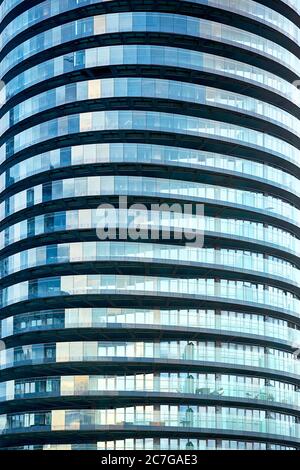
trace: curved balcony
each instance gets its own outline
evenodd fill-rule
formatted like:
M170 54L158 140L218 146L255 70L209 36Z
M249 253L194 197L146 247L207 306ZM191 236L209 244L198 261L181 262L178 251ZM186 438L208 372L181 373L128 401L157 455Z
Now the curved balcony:
M211 118L215 108L221 119L226 113L227 120L239 124L243 119L250 127L268 131L276 136L280 136L297 145L298 141L294 136L300 137L298 129L300 122L296 117L277 107L260 100L217 88L177 81L138 77L121 77L116 78L74 82L71 95L69 85L53 88L30 98L10 109L0 120L1 141L5 140L12 134L16 133L19 128L23 129L43 120L48 120L51 115L56 116L70 114L81 104L82 111L96 108L94 106L98 103L101 110L101 101L115 98L119 98L119 102L132 98L153 99L156 107L160 104L167 107L167 100L172 100L172 109L177 103L188 108L188 103L196 104L190 112L196 115L203 116L208 113Z
M39 305L42 299L48 303L51 309L51 299L58 308L60 301L71 302L84 297L87 301L91 295L96 303L99 295L106 302L105 296L109 295L113 297L124 296L123 300L128 296L143 296L150 302L153 296L161 299L168 298L171 306L171 300L180 303L180 299L184 299L187 306L194 301L198 303L200 299L212 302L217 306L220 299L229 305L239 305L239 309L244 308L248 310L256 309L258 313L268 311L286 312L288 318L299 317L299 298L289 292L262 284L258 284L242 281L235 281L223 279L191 279L160 277L105 274L105 275L93 274L95 275L81 275L49 277L31 280L15 284L3 289L1 293L1 306L3 316L7 316L7 312L13 308L15 312L29 304L33 307ZM77 305L67 305L69 308Z
M87 173L92 163L95 172L104 168L108 173L110 168L118 167L118 171L138 165L143 168L149 173L153 167L153 172L166 169L172 177L172 172L178 176L199 181L204 173L207 182L210 175L214 181L222 174L227 175L221 180L225 185L227 177L236 177L235 183L236 187L251 185L255 180L256 188L271 186L273 193L284 187L284 194L287 199L294 195L299 199L300 191L297 187L299 181L295 176L280 169L266 164L229 155L183 148L145 144L118 143L120 144L99 144L81 145L53 150L21 161L7 168L6 172L0 174L0 191L6 190L16 183L28 186L28 182L49 178L49 172L63 176L69 171L72 175L82 166Z
M0 247L3 251L3 255L8 252L15 252L20 248L39 246L51 242L59 242L65 240L76 241L80 240L92 241L96 239L96 230L99 220L99 214L96 209L81 209L69 211L51 212L35 217L30 217L8 227L0 232ZM208 240L218 238L220 246L238 247L266 253L287 259L298 265L298 255L300 251L299 241L294 235L277 227L271 226L266 227L261 223L245 220L238 220L203 216L200 223L194 215L186 218L187 226L195 230L200 227L205 234L205 246L216 246L212 243L210 245ZM160 233L167 229L173 234L180 226L170 219L167 226L164 222L151 224L145 223L144 228L153 229ZM116 209L116 215L120 222L118 228L125 228L126 224L121 224L120 209Z
M254 93L262 99L278 105L290 113L294 113L299 117L298 107L300 103L300 90L290 82L261 68L235 60L203 52L194 51L189 49L175 47L139 44L133 45L124 45L106 46L84 49L47 60L24 71L19 73L16 77L6 80L5 92L7 103L3 107L3 112L9 107L15 104L14 101L19 100L18 94L27 92L28 88L35 86L35 94L48 89L51 82L55 87L55 77L59 85L62 85L63 77L68 78L68 74L95 67L111 67L136 65L151 66L172 67L172 79L183 73L184 69L197 71L215 75L215 82L222 77L223 87L230 79L239 83L231 83L233 92L239 86L241 90L246 89L245 95Z
M228 15L228 11L237 15L245 16L242 23L239 22L240 27L246 28L247 20L253 20L261 23L260 28L263 33L263 26L266 25L270 28L275 29L285 36L288 37L298 45L300 41L300 34L298 26L285 16L276 11L269 8L262 4L248 0L244 0L238 3L227 0L183 0L189 3L188 7L190 8L190 4L195 4L193 9L194 13L205 11L207 15L213 14L212 8L222 9L222 19ZM78 11L78 16L82 15L82 7L103 3L107 8L107 0L88 0L77 0L76 4L73 8L70 4L65 5L57 0L47 0L42 3L44 9L37 6L28 9L17 16L13 16L11 20L5 28L2 37L1 47L5 46L9 41L26 29L35 25L34 29L38 29L40 22L50 19L57 14L67 13L72 11L73 15ZM5 20L5 16L13 9L20 4L22 0L4 0L1 6L0 13L0 18ZM138 2L136 8L142 9L146 7ZM176 6L178 11L182 5L178 2L173 2ZM232 15L234 23L238 21L235 15ZM201 10L195 8L197 4L202 6ZM280 42L277 34L274 39Z
M98 133L106 131L113 134L117 130L127 132L131 130L142 131L165 132L179 135L183 138L204 138L213 141L224 141L228 143L239 145L271 153L272 152L279 157L295 163L300 154L299 150L294 146L282 140L267 134L257 131L225 122L217 121L185 115L151 111L124 110L114 111L97 111L89 113L80 113L54 119L32 127L16 135L0 147L0 158L2 163L26 151L31 152L30 147L34 148L39 143L41 148L49 146L51 139L58 138L68 135L77 136L77 140L80 139L81 134L85 135L93 132L95 137Z
M297 233L300 210L281 199L258 192L241 190L214 185L172 179L129 176L102 176L70 178L56 181L48 182L17 193L10 197L0 204L0 220L7 224L13 214L16 221L18 214L27 209L31 216L36 214L32 210L45 210L44 204L50 204L57 208L53 202L57 201L65 209L67 199L76 199L80 208L80 203L85 198L93 196L98 203L93 207L99 207L101 202L105 202L111 197L114 203L114 197L127 196L132 197L139 196L141 202L146 202L149 207L149 202L155 203L155 199L168 202L171 209L174 201L182 206L187 200L192 208L214 205L229 207L227 212L238 215L238 210L249 211L250 218L258 220L275 219L279 225L283 224Z
M260 418L259 414L250 418L242 415L238 416L231 415L226 413L227 409L223 408L220 413L213 413L215 407L211 407L211 411L200 411L201 408L184 406L169 411L167 405L162 406L155 410L150 406L145 406L143 411L139 412L133 408L118 408L110 410L54 410L50 412L29 413L16 415L15 421L13 415L1 415L2 434L0 438L3 445L11 435L19 436L20 440L25 437L30 440L38 433L45 433L53 439L53 433L64 432L70 436L75 437L70 431L74 431L80 435L82 431L88 436L98 435L102 432L110 430L112 436L118 431L126 431L131 436L147 431L150 436L152 431L157 435L171 435L178 436L210 434L214 436L240 436L252 438L298 444L300 440L300 429L299 424L295 422L295 418L290 417L290 422L278 419Z
M93 363L99 366L112 361L111 368L116 365L120 368L124 362L145 366L149 360L163 364L167 367L177 367L186 368L188 363L197 367L206 367L206 370L212 370L217 365L226 364L231 373L239 367L245 370L256 370L256 375L272 373L274 377L283 377L292 380L299 374L299 360L291 353L270 348L267 353L264 347L231 343L220 343L219 347L212 341L208 342L174 341L156 343L146 342L103 342L68 342L26 345L1 351L1 370L6 372L3 377L9 376L12 370L17 373L16 369L28 366L36 366L37 371L45 370L42 365L52 366L52 371L64 370L69 372L81 363L89 371L89 364Z
M85 18L49 29L25 41L7 53L0 63L2 77L6 75L12 68L19 67L21 63L41 52L48 58L51 48L62 45L66 42L74 41L87 37L92 41L97 37L107 34L133 32L159 32L174 35L191 36L195 39L202 39L220 42L224 45L235 46L255 53L258 58L260 54L265 59L275 60L277 65L282 64L297 75L300 67L300 60L292 53L281 46L261 36L231 26L189 16L162 13L158 12L128 12L124 13L116 13ZM172 42L172 35L169 40ZM72 50L72 43L69 48Z
M35 410L39 406L49 407L53 409L61 407L68 403L69 407L75 408L79 406L84 407L91 404L95 407L102 407L113 404L122 404L144 403L147 396L147 402L160 403L182 403L186 401L193 404L217 404L236 403L243 404L253 408L263 408L300 412L300 392L295 385L275 381L270 385L265 385L266 380L259 378L243 377L245 383L240 383L241 377L230 375L198 374L157 373L153 374L122 375L64 376L54 376L14 380L0 383L0 412L4 412L28 410Z
M79 242L71 244L48 245L23 251L4 259L0 263L0 272L3 287L23 279L31 279L38 276L43 272L45 276L59 274L94 272L101 272L114 273L117 265L120 273L143 274L146 263L149 275L174 275L174 262L176 262L176 275L184 275L188 278L206 276L209 270L229 279L243 279L264 282L272 285L288 289L296 294L300 295L300 272L296 267L285 261L274 257L268 258L262 254L232 250L220 250L183 246L179 247L174 245L162 244L122 242ZM197 244L196 236L194 243Z
M155 330L159 329L161 338L165 338L164 333L187 337L196 338L198 333L208 338L216 336L221 338L232 337L240 337L243 341L256 343L281 346L282 347L300 344L300 332L298 328L292 328L286 320L280 318L266 317L252 313L248 314L241 312L189 309L167 310L100 308L81 308L77 309L43 310L35 312L28 312L3 319L0 324L1 338L7 345L21 341L26 345L26 338L34 340L34 333L38 333L38 338L42 337L43 332L50 337L52 329L56 335L59 330L60 337L64 338L69 333L72 338L82 339L85 334L91 338L94 330L99 339L103 333L103 340L107 334L117 338L128 335L128 329L132 335L135 332L140 338L143 334L148 337L154 336Z
M36 444L1 448L4 450L58 450L62 451L85 450L101 451L106 450L171 450L185 450L189 451L194 450L268 450L296 450L296 448L290 445L286 445L256 441L244 441L240 439L209 439L205 438L201 439L193 438L156 438L134 438L102 441L81 443L70 443L66 442L63 444Z

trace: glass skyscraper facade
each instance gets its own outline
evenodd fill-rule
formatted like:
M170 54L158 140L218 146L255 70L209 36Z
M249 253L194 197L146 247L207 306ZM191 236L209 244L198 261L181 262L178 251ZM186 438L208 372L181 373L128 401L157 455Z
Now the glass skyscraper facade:
M296 87L300 72L300 2L296 0L161 0L157 1L73 0L1 0L0 71L4 85L0 121L0 242L1 284L0 449L281 449L300 449L300 329L300 216L300 86ZM148 212L136 208L134 215L142 218L147 229L153 226L151 204L202 205L205 214L155 211L155 228L159 238L118 238L123 219L118 196L145 206ZM108 204L105 214L115 215L116 240L99 238L99 205ZM185 243L174 235L182 230L198 231L199 221L204 233L204 245ZM173 237L162 237L169 228ZM125 228L131 223L127 211Z

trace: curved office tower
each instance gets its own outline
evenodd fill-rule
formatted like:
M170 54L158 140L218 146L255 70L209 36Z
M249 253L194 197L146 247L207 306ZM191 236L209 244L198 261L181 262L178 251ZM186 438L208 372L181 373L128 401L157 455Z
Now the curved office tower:
M170 0L166 1L34 0L1 0L1 77L5 83L0 125L1 217L1 295L0 448L16 449L300 449L300 402L299 381L300 307L299 247L300 229L300 90L296 87L300 69L299 0ZM205 232L203 244L197 243L201 230Z

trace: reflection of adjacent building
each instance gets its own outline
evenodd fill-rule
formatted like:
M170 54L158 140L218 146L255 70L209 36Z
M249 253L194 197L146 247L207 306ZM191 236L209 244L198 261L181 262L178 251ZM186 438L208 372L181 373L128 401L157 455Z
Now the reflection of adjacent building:
M141 1L123 2L121 8L112 1L41 2L33 6L29 0L3 0L0 7L2 16L0 67L5 86L6 101L0 111L0 267L1 285L0 338L7 347L1 352L0 397L0 448L19 449L300 449L299 358L293 353L300 342L299 211L299 114L300 92L292 83L299 78L299 8L296 1L176 0L166 8L163 2ZM103 203L110 204L109 217L114 220L116 233L131 226L138 214L145 227L159 234L158 240L136 240L129 234L125 240L99 240L99 206ZM181 208L190 203L204 206L204 216L150 211L151 204L177 204ZM204 246L187 246L178 237L182 230L204 232ZM145 207L124 217L118 196L127 197L129 204L142 203Z

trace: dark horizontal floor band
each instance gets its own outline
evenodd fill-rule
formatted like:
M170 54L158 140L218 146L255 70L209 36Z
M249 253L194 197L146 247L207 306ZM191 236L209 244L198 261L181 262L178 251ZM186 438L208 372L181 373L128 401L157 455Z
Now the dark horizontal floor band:
M297 105L283 95L265 87L264 85L254 81L247 81L237 76L228 76L211 72L181 67L177 67L165 65L145 64L113 64L115 65L100 66L85 68L61 74L34 84L16 94L7 100L0 110L0 117L14 106L33 96L45 91L71 83L102 78L125 77L137 77L160 78L198 84L215 87L217 82L219 88L228 90L234 92L238 89L240 93L272 104L294 115L300 119L300 110Z
M190 294L159 293L139 291L135 290L121 293L115 293L104 291L98 294L65 295L35 298L14 303L5 307L0 310L0 319L4 318L22 313L34 312L40 310L48 310L62 308L95 307L128 308L132 308L132 300L134 296L136 308L160 308L165 309L182 308L187 309L191 308L206 309L230 310L245 313L252 313L275 316L284 319L293 323L298 322L299 318L296 312L293 313L289 310L275 306L232 298Z
M172 0L156 2L155 0L145 2L144 0L135 0L133 3L128 1L121 4L115 1L111 1L107 3L93 4L76 8L45 19L35 24L13 37L4 47L0 55L0 60L11 49L15 47L19 44L41 32L46 31L54 27L79 19L91 16L110 13L135 11L154 12L152 11L185 15L197 18L202 18L226 24L254 34L257 34L278 44L290 51L299 57L300 54L296 42L289 37L261 18L259 20L254 17L248 17L245 10L245 14L218 8L214 6L189 2L183 2L176 0ZM3 24L0 28L0 32L11 21L23 11L27 8L24 0L21 5L18 5L4 17ZM42 1L31 0L30 7Z
M285 188L279 183L268 179L245 173L216 167L196 165L186 166L172 162L163 163L140 161L141 162L125 161L105 161L107 162L93 163L92 167L89 163L57 167L28 176L14 183L9 184L0 194L0 201L14 194L30 187L52 181L76 177L87 176L112 176L119 175L142 176L203 183L245 190L251 190L261 192L266 192L289 202L296 207L300 207L300 196L291 189Z
M291 131L268 119L255 113L247 112L238 109L234 110L219 106L214 106L179 100L137 96L135 97L126 97L120 97L102 98L90 100L78 101L49 109L35 114L10 127L7 131L2 134L0 138L0 146L4 144L19 133L43 122L45 122L65 116L89 112L120 110L160 112L177 115L192 116L221 122L232 123L232 124L268 134L285 141L300 150L300 137Z
M2 434L0 438L0 447L32 444L71 443L97 442L103 440L112 441L116 439L139 438L161 438L165 437L176 438L187 438L188 435L191 438L217 438L222 439L226 438L253 441L273 442L281 445L286 444L300 446L300 439L286 436L255 432L240 431L205 428L173 427L153 426L136 426L132 424L126 424L122 425L104 425L95 430L57 431L51 431L51 426L45 427L36 427L35 431L30 428L22 428L14 433Z
M192 361L180 359L132 358L107 357L105 358L100 358L96 361L80 361L56 362L46 361L42 364L32 364L28 361L22 364L1 370L1 382L11 380L29 378L36 378L61 375L68 375L121 374L149 373L162 372L201 372L225 374L230 374L266 378L287 382L295 385L299 385L299 375L279 370L250 366L242 364L232 364L224 362L202 361Z
M79 327L63 326L47 327L46 325L30 330L15 333L10 336L3 338L6 349L18 346L32 344L77 341L119 341L123 340L138 341L150 341L159 339L159 341L174 340L201 341L199 340L232 342L240 344L249 344L262 345L266 347L276 348L290 352L295 352L295 347L292 340L281 339L261 334L257 334L223 329L215 327L209 328L182 326L174 326L159 324L134 324L122 323L115 324L111 323L106 326L102 326Z
M259 146L234 142L227 138L216 138L203 134L198 136L190 134L181 134L177 132L165 132L153 130L125 129L119 129L117 130L87 131L60 136L43 141L28 147L7 158L0 167L0 171L4 171L9 167L32 156L55 149L62 149L69 146L78 145L100 143L132 143L155 144L167 146L208 151L245 158L262 163L264 162L273 166L276 161L294 176L299 178L300 174L300 168L294 163L281 157L266 151L262 150Z
M227 234L224 232L215 232L206 230L204 240L204 248L228 248L245 250L263 253L284 259L295 264L300 269L300 260L296 253L288 248L282 247L259 239L244 237L239 235ZM25 238L10 244L2 249L0 259L30 248L61 243L66 243L90 241L99 241L96 231L96 228L92 229L60 229L55 231L53 228L47 232L36 235L29 235ZM171 236L169 240L163 239L163 233L161 229L157 232L159 236L158 240L140 240L141 243L146 242L167 244L179 246L185 245L185 241L177 239L175 237L176 230L171 231ZM116 227L117 239L120 230ZM192 232L185 231L190 236L192 236ZM129 235L127 240L132 241Z
M238 408L256 409L269 410L281 413L282 412L298 416L300 413L300 408L297 406L274 401L270 401L263 399L246 398L222 396L216 394L204 395L192 393L158 392L120 392L110 391L108 392L101 392L78 395L69 395L57 396L57 394L48 394L36 393L35 398L27 398L23 397L5 402L0 402L0 413L15 413L44 410L68 409L102 409L141 405L153 405L166 404L171 405L220 406L228 406Z
M289 219L285 219L279 214L272 215L261 209L230 202L218 200L202 198L195 199L187 197L187 198L162 195L163 197L156 195L158 194L144 196L140 194L131 195L127 194L127 203L131 205L137 203L145 205L146 208L151 209L151 205L165 203L171 204L176 203L183 205L188 203L192 204L193 213L195 213L196 204L203 204L204 208L204 215L209 216L227 218L231 218L266 223L282 228L300 237L300 227L293 221ZM93 196L76 196L67 198L50 200L23 209L4 218L0 225L0 231L5 228L22 220L46 213L84 208L98 208L99 204L107 203L117 208L119 204L119 194L111 194L113 195Z
M172 47L176 47L188 50L207 53L231 59L240 62L257 67L274 74L291 83L300 78L297 74L288 67L277 61L275 57L255 51L253 49L204 38L200 38L184 35L150 31L146 32L122 32L99 35L95 35L79 39L76 39L48 49L38 53L33 56L18 63L2 76L2 80L7 84L16 76L34 66L42 63L47 60L77 51L97 47L121 45L148 45Z
M31 267L3 277L1 281L1 288L5 288L14 284L30 280L55 276L83 275L102 274L114 274L138 276L153 276L190 279L195 278L200 279L204 279L213 277L230 280L234 280L257 283L279 288L294 294L300 298L300 285L292 280L267 273L258 272L242 268L210 263L185 262L177 260L175 265L175 260L166 260L144 259L137 260L128 256L121 257L117 260L106 260L74 262L54 263Z

